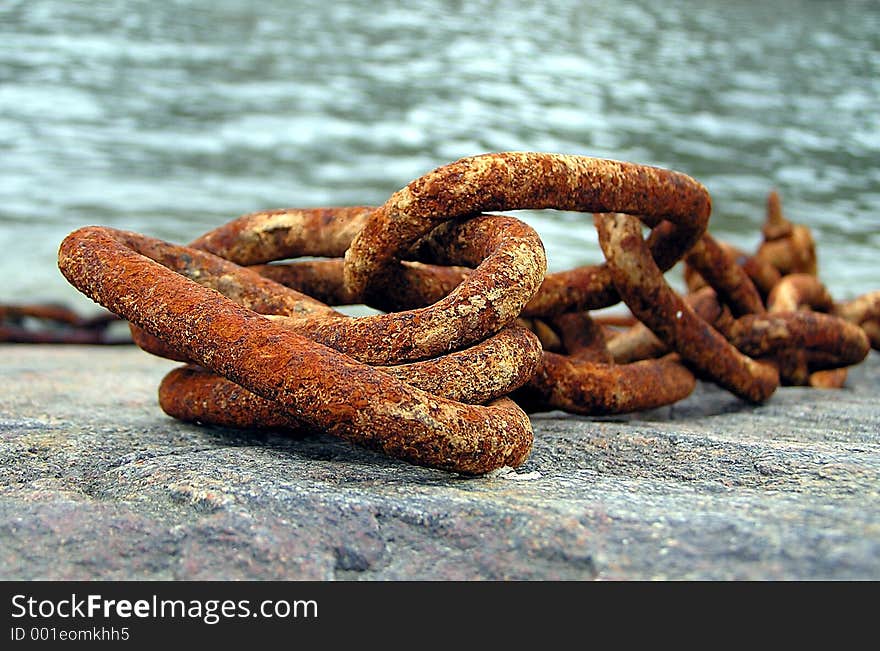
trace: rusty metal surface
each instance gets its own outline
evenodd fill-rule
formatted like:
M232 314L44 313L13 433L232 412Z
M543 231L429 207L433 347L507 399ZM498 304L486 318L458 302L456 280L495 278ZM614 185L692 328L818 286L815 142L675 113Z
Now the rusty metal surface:
M585 415L619 414L672 404L690 395L698 379L710 380L750 403L766 402L781 383L832 389L846 385L849 366L860 363L880 339L880 291L836 303L817 277L815 246L809 229L784 219L778 195L770 193L762 243L752 256L713 238L707 231L712 199L701 183L679 172L618 161L543 153L509 152L466 158L431 171L392 195L383 205L274 210L246 214L183 246L110 228L88 227L68 235L59 252L59 268L74 286L130 323L133 340L146 351L188 363L168 374L158 390L161 408L180 420L235 428L279 429L292 434L319 430L413 463L474 475L525 462L533 441L528 412L558 410ZM513 217L483 212L529 208L592 212L605 262L547 275L544 245L533 228ZM678 296L663 275L681 260L689 293ZM379 313L353 317L333 307L361 303ZM632 315L591 315L623 301Z
M703 235L686 256L686 263L693 267L720 296L722 301L729 306L735 315L762 313L765 309L761 296L745 269L737 264L734 256L731 251L722 247L708 233Z
M396 260L400 260L412 246L439 223L485 211L549 208L585 212L621 211L639 215L658 223L652 246L666 268L682 257L705 230L711 210L711 200L705 188L691 177L670 170L624 162L578 156L525 152L507 152L466 158L439 168L412 182L391 196L385 204L372 214L345 254L345 283L356 294L381 293ZM596 309L617 303L618 299L607 270L588 267L558 276L550 274L523 314L527 316L545 316L575 309Z
M705 321L669 287L642 237L638 218L620 213L595 216L601 246L611 269L618 290L633 314L649 327L653 333L699 372L740 397L751 402L762 402L768 399L778 385L778 372L771 366L750 358L741 353Z
M814 240L808 227L790 222L784 217L779 196L775 190L768 195L766 220L762 230L764 240L754 256L769 263L784 275L795 273L817 274L817 257Z
M880 290L869 292L853 299L836 303L831 310L834 314L852 323L858 324L868 336L874 349L880 350Z
M482 473L504 465L517 466L526 459L533 438L528 417L506 397L484 406L468 405L434 396L295 333L238 304L210 288L192 282L146 255L156 249L156 240L107 228L87 227L70 234L61 245L58 266L71 283L104 306L178 349L186 352L189 358L264 398L278 402L296 418L329 433L411 462L467 473Z
M109 326L120 318L111 312L85 317L64 306L52 304L0 304L0 342L13 343L54 344L122 345L132 344L131 339L114 335L109 332Z
M395 366L382 366L376 368L406 383L440 397L472 404L482 404L509 394L524 384L533 376L541 358L542 350L536 337L522 327L510 327L472 347L430 360ZM284 429L290 432L306 432L314 430L302 421L286 413L282 405L254 394L233 382L196 365L189 364L170 372L159 388L159 404L166 413L181 420L235 428Z

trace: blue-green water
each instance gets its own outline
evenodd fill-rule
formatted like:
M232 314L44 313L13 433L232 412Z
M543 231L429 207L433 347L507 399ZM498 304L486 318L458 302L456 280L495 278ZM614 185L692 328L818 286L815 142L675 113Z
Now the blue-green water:
M410 180L446 162L488 151L525 150L583 154L670 167L694 176L709 188L715 205L709 231L748 250L757 245L767 191L778 188L788 218L812 226L819 245L820 275L839 299L880 287L880 110L880 5L874 2L755 2L530 0L393 2L385 0L334 1L150 0L76 2L72 0L0 1L0 302L49 299L90 306L56 271L56 247L68 232L88 223L110 225L184 242L242 213L273 207L379 203ZM553 270L596 261L602 258L589 216L547 211L519 214L542 233Z

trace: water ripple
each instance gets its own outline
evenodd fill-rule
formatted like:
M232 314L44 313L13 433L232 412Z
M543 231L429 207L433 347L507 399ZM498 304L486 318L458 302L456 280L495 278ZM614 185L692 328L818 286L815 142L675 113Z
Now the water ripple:
M667 3L554 0L539 4L518 0L428 0L409 10L390 0L336 2L134 0L96 3L67 0L21 0L4 3L0 17L0 242L9 253L0 261L1 301L43 298L77 302L83 299L59 277L54 261L60 239L78 225L101 223L184 241L244 212L270 207L376 203L423 172L461 157L497 150L555 151L636 161L679 169L701 180L713 195L712 232L747 249L757 245L767 191L778 188L789 218L809 224L820 239L821 275L834 293L843 297L878 287L873 269L880 216L880 14L871 2L818 3L806 1L704 3L682 0ZM588 216L547 211L518 213L542 232L554 270L602 259Z

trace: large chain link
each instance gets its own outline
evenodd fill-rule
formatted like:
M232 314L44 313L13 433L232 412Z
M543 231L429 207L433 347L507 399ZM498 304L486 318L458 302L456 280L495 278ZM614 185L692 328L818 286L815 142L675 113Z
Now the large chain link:
M159 389L160 406L170 415L186 421L242 428L279 428L291 432L322 431L415 463L473 475L524 462L534 440L527 412L556 409L587 415L631 412L670 404L689 396L698 378L710 380L752 404L766 401L781 383L839 387L846 379L845 367L861 362L880 338L880 291L837 304L816 277L815 246L808 229L785 221L777 195L771 194L762 245L753 257L714 240L707 230L712 200L703 185L679 172L619 161L544 153L508 152L461 159L416 179L379 206L273 210L248 214L204 234L187 247L105 227L86 227L67 236L59 252L59 269L76 288L130 323L134 342L149 352L187 363L167 375ZM544 247L536 231L519 219L490 212L546 208L592 213L605 263L547 275ZM688 293L679 296L666 281L663 273L684 259ZM633 315L626 318L595 317L588 312L624 302ZM375 314L351 316L333 307L361 304L374 308Z

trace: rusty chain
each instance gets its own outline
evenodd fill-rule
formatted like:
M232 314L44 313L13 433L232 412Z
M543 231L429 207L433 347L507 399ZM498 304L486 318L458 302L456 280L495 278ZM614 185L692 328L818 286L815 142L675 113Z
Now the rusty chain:
M110 325L119 320L117 315L110 313L103 313L88 317L84 317L67 307L49 303L35 304L0 304L0 342L43 344L72 344L113 345L130 344L131 340L123 337L115 336L110 333Z
M770 194L762 244L753 256L716 241L707 231L712 200L703 185L679 172L619 161L553 154L510 152L466 158L433 170L393 194L383 205L263 211L239 217L183 246L102 226L83 228L66 237L59 252L59 269L75 287L130 323L134 342L148 352L187 363L167 374L158 391L162 410L180 420L239 428L279 428L291 432L325 432L410 462L474 475L522 463L529 455L533 435L527 412L557 409L588 415L623 413L669 405L690 395L698 378L713 382L751 403L765 402L780 384L843 385L847 367L860 362L880 337L880 291L837 304L816 277L815 245L808 229L785 220L777 194ZM498 211L548 208L591 213L606 262L548 275L542 241L531 227ZM679 296L663 275L682 260L689 293ZM589 313L624 302L632 315L614 318ZM351 317L332 306L362 304L378 313Z

